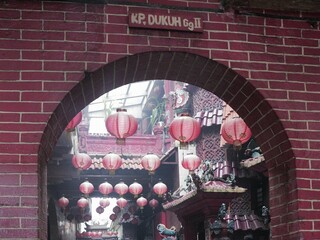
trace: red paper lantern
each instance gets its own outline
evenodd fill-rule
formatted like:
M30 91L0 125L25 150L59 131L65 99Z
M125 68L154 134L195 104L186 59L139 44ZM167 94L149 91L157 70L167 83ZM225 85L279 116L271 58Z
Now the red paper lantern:
M130 217L130 214L126 213L124 213L122 217L126 222Z
M112 153L108 153L110 154L105 155L102 160L102 163L105 169L109 170L109 173L113 175L115 172L115 170L119 169L122 164L122 159L119 155Z
M66 197L62 196L58 201L58 203L59 207L64 209L65 208L68 206L69 202L69 201Z
M127 113L126 109L117 109L117 113L112 114L108 116L105 123L107 130L109 133L117 138L117 144L124 144L125 142L125 138L126 138L133 135L136 131L138 126L137 120L131 115Z
M116 214L112 214L109 216L110 220L114 221L115 219L116 221L117 215Z
M106 181L106 182L100 184L99 187L99 192L105 196L106 196L112 192L113 191L113 187L110 183Z
M221 134L225 141L228 143L233 145L235 149L240 149L243 143L247 142L250 138L251 138L252 134L250 129L242 119L238 117L231 119L224 122L221 128Z
M113 212L116 214L120 213L121 211L121 209L117 206L116 206L113 208Z
M92 220L92 215L88 214L86 214L83 218L84 221L86 222Z
M122 197L121 197L116 201L117 207L118 205L121 209L124 208L127 204L127 200Z
M180 116L174 119L171 123L169 127L169 132L172 138L179 141L181 147L186 147L188 143L196 139L199 135L201 131L201 127L199 122L198 122L193 118L188 115L190 114L181 114Z
M158 183L154 185L153 190L156 194L158 194L159 197L162 197L165 192L166 194L167 190L167 186L163 183L160 181Z
M135 181L135 182L132 183L129 187L129 192L134 195L134 198L137 198L139 194L143 191L143 188L141 184Z
M141 208L139 209L143 209L144 207L145 206L146 206L148 202L147 199L142 196L140 197L136 200L137 205Z
M104 208L100 206L99 205L96 209L96 211L98 214L102 214L104 212Z
M157 155L149 153L143 157L141 161L141 165L144 166L142 167L148 171L150 175L154 174L154 172L160 165L160 159Z
M110 203L109 199L105 198L101 198L103 199L100 199L99 204L102 208L105 208L109 206L110 204Z
M77 201L77 206L80 208L84 208L88 206L89 204L89 202L86 198L82 197Z
M155 209L159 204L159 202L155 199L151 199L149 202L149 206L153 208L151 209Z
M75 130L76 126L79 125L82 120L82 112L80 111L68 124L65 129L67 132L71 132Z
M86 196L90 196L88 195L94 191L94 187L93 184L92 184L88 181L86 179L86 181L80 184L79 188L82 193Z
M121 196L122 196L128 192L128 187L122 180L120 183L116 184L114 188L115 192L119 194Z
M92 164L92 160L90 156L88 154L82 153L77 153L79 154L75 154L72 159L72 163L74 167L81 170L85 170L89 168Z
M194 170L198 168L201 162L200 158L197 155L193 154L189 154L185 155L182 161L182 165L184 168L189 170L190 174L194 173Z

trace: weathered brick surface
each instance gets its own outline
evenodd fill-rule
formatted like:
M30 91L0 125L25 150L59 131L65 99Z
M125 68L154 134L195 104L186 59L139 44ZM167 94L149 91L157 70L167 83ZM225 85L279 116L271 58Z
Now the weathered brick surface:
M85 106L105 92L130 82L152 79L163 79L184 81L204 88L214 93L230 104L248 124L265 154L270 174L270 198L272 239L320 239L319 183L320 165L318 161L320 141L320 77L319 26L313 29L306 20L299 20L297 13L283 13L267 12L279 16L274 18L259 16L236 15L229 12L223 13L218 1L131 1L129 6L118 5L88 4L67 2L13 1L0 2L0 180L0 239L46 239L46 195L44 179L45 169L43 164L50 154L59 136L70 119ZM192 33L161 30L129 29L127 23L128 10L147 4L163 4L159 12L168 7L184 10L188 6L190 11L201 15L204 21L204 33ZM293 20L281 18L281 14L294 16ZM84 71L92 73L85 77Z

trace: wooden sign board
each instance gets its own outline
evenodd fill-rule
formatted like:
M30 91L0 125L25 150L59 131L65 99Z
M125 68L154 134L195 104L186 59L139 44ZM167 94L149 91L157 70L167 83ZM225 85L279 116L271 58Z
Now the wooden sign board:
M203 23L202 19L200 15L193 14L189 12L176 12L160 11L148 9L131 10L129 13L129 27L138 28L158 29L169 30L183 31L192 32L203 32Z

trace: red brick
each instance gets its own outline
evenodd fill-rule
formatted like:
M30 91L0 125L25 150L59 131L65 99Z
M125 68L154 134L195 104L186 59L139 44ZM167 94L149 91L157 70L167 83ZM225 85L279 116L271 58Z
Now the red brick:
M44 70L57 71L84 71L85 67L85 66L84 62L60 62L46 61L44 64Z
M85 11L85 5L83 4L76 3L54 2L46 2L42 4L44 5L43 6L44 10L55 11L60 12L58 11L71 12L76 12L80 14L81 13Z
M317 101L318 98L319 100L319 95L318 93L302 92L289 92L289 99L302 100L313 101Z
M0 82L0 86L1 90L10 90L8 91L15 90L41 90L42 88L42 83L40 82L15 82L12 81L8 82ZM1 113L0 115L1 117Z
M0 219L0 224L1 228L17 228L20 224L19 219L9 218L7 219Z
M54 31L56 32L52 32L44 31L46 32L30 31L22 31L22 39L27 39L44 40L64 40L64 32L60 31L61 32Z
M287 56L285 57L286 61L286 63L303 64L314 64L318 65L320 62L319 57L303 56L298 56L300 57L295 56L291 55L293 56Z
M63 41L64 42L50 41L45 41L44 44L44 48L47 50L56 50L77 51L84 51L85 49L85 43L81 42L80 43Z
M68 41L85 42L106 42L105 36L106 35L102 33L100 34L96 33L96 34L89 33L75 32L67 32L66 35L66 40Z
M38 179L38 175L36 174L31 174L33 175L29 174L31 175L22 174L21 177L21 186L37 186L39 184Z
M40 20L44 19L49 20L64 20L64 12L59 12L41 11L23 11L21 12L22 16L22 19L35 19Z
M0 102L0 111L17 112L36 112L41 110L41 103L37 103L19 102L15 102L11 103L5 102Z
M191 40L190 46L196 48L205 48L222 49L227 49L228 47L228 43L224 41L219 41L213 40L209 41L201 40Z
M0 22L0 28L4 28L17 29L41 30L42 28L42 23L41 21L25 20L3 20L3 18Z
M6 92L0 91L0 100L3 101L19 101L20 97L20 93L18 92Z
M42 68L42 63L39 61L20 61L4 60L0 60L0 64L2 69L5 70L41 70Z
M0 142L19 142L19 133L5 132L0 132Z
M292 46L288 47L284 46L267 46L267 52L274 53L276 53L280 54L278 53L291 54L302 54L302 47Z
M265 46L262 44L258 44L243 42L230 42L230 50L251 51L249 52L265 52Z
M0 185L4 186L8 185L6 186L12 186L16 185L16 186L20 185L20 175L16 174L8 174L6 175L1 177L1 181Z
M19 163L20 161L18 156L17 155L7 154L9 155L3 154L1 154L0 157L0 163Z
M63 92L58 93L56 92L23 92L21 96L22 101L27 101L25 102L32 101L48 101L46 102L53 101L59 101L60 98L61 100L64 95L65 97L65 93Z

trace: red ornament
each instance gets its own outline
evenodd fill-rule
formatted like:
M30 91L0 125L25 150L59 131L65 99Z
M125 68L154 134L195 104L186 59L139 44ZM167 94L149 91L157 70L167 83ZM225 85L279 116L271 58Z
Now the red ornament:
M158 194L159 197L162 197L165 192L166 194L167 190L167 186L163 183L160 181L158 183L154 185L153 190L156 194Z
M84 181L86 182L81 183L79 187L80 191L86 196L90 196L88 195L94 191L94 188L93 184L92 184L88 181Z
M105 123L107 130L109 133L117 138L117 144L124 144L125 142L125 138L126 138L133 135L136 131L138 126L137 120L131 115L127 113L126 109L117 109L117 113L112 114L108 116Z
M189 170L190 174L193 174L195 169L197 169L199 166L201 162L200 158L197 155L193 154L188 154L186 155L185 155L182 161L182 165L184 168Z
M181 114L180 116L174 119L171 123L169 127L169 132L172 138L179 141L181 147L186 147L188 143L194 140L200 135L201 129L200 123L196 121L197 120L189 116L189 114Z
M122 196L128 192L128 187L122 180L120 183L116 184L114 188L115 192L119 194L121 196Z
M109 206L110 204L110 203L109 199L105 198L101 198L103 199L100 199L99 204L102 208L105 208Z
M102 214L104 212L104 208L100 206L96 208L96 212L99 214Z
M65 129L67 132L71 132L74 131L76 126L79 125L82 120L82 112L80 111L68 124Z
M142 196L140 197L136 200L137 205L141 208L139 209L143 209L144 207L145 206L146 206L148 202L147 199Z
M69 201L66 197L62 196L58 201L58 203L59 207L64 209L65 208L68 206L69 202Z
M89 204L88 200L86 198L82 197L77 201L77 206L80 208L84 208L88 206Z
M134 198L137 198L139 194L143 191L143 188L141 184L136 182L136 181L130 185L129 188L129 192L134 195Z
M91 220L92 218L92 216L88 214L86 214L83 218L84 221L86 222Z
M116 214L120 213L121 211L121 209L117 206L116 206L113 208L113 212Z
M105 196L106 196L112 192L113 191L113 187L110 183L106 181L106 182L100 184L99 187L99 192Z
M87 154L83 153L77 153L79 154L75 154L72 159L72 163L75 168L82 170L86 170L92 165L92 161L91 157Z
M130 214L126 213L124 213L122 217L126 222L130 217Z
M221 134L225 141L228 143L233 145L235 149L240 149L242 145L242 144L246 142L251 138L252 134L250 129L242 119L238 117L232 119L224 122L221 128Z
M151 209L155 209L159 204L159 202L155 199L151 199L149 202L149 206L153 208Z
M116 201L117 207L118 205L121 209L124 208L127 204L127 200L122 197L121 197Z
M116 221L117 215L116 214L112 214L109 216L110 220L114 221L115 219Z
M150 175L154 174L155 170L160 166L160 159L157 155L149 153L143 157L141 161L141 165L144 166L142 167L148 171Z
M109 172L111 175L115 174L115 170L119 169L122 164L122 159L119 155L112 153L108 153L110 154L105 155L102 160L102 163L105 169L109 170Z

